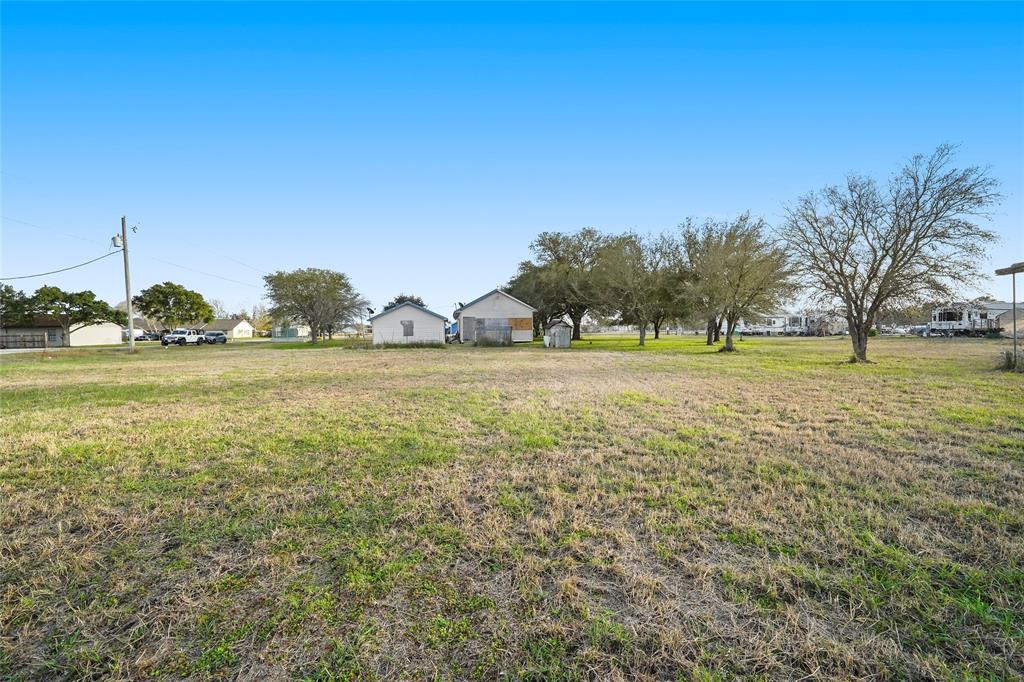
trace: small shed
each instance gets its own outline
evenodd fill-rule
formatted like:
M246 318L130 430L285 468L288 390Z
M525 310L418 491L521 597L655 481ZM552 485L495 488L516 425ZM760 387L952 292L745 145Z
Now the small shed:
M411 302L407 301L371 317L374 345L393 344L444 344L446 339L446 329L447 319L442 315Z
M559 320L548 324L545 328L544 341L544 346L548 348L567 348L571 347L572 327L563 320Z

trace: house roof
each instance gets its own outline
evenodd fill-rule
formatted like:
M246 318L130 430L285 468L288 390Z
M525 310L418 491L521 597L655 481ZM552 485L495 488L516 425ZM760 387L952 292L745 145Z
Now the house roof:
M536 313L537 309L522 301L512 296L499 288L497 288L482 295L468 303L460 307L459 311L466 309L470 307L495 293L500 294L530 309L532 311Z
M249 321L239 318L223 318L219 319L216 319L204 326L203 329L210 331L229 331L235 329L240 324Z
M23 323L11 325L5 324L2 327L12 329L23 329L38 328L42 329L55 327L59 329L62 325L57 318L47 315L38 315L30 320L23 320Z
M568 323L564 320L559 319L551 322L545 325L543 329L550 329L557 326L563 326L567 327L571 329L573 326L572 324Z
M410 301L406 301L404 302L368 318L371 322L376 319L408 306L419 310L428 314L436 317L446 322L447 318L442 315Z

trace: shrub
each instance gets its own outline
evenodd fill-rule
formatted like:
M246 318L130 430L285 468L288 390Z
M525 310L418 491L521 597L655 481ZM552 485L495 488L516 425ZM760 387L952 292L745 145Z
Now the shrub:
M1024 373L1024 352L1018 351L1014 359L1014 350L1004 350L1000 357L1000 364L999 369L1006 371L1015 371L1020 373Z
M502 340L495 339L488 337L481 337L474 341L474 345L480 347L498 347L509 346L511 344Z

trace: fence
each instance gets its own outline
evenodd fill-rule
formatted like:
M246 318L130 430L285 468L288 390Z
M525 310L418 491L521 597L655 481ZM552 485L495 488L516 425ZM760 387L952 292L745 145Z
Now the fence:
M45 331L44 333L20 334L4 334L0 335L0 349L8 349L47 348Z
M477 345L512 345L512 326L487 319L477 318L475 321L474 340Z

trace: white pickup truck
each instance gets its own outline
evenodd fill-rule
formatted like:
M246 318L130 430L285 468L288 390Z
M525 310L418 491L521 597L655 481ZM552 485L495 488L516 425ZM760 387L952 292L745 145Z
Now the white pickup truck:
M182 329L175 329L162 337L161 342L163 346L174 344L183 346L189 344L201 345L206 342L204 334L193 329Z

